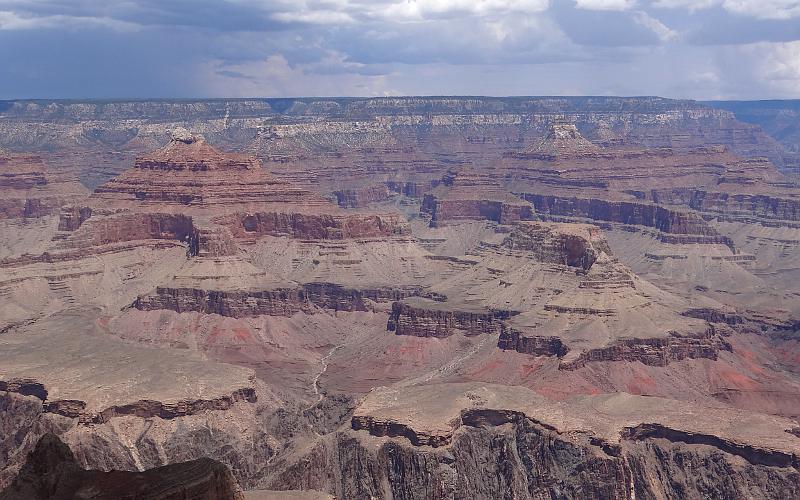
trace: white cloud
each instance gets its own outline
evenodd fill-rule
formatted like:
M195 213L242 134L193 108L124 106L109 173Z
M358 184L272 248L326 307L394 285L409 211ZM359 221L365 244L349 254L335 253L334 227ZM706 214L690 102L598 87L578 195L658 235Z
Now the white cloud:
M373 8L368 10L370 17L377 17L392 20L421 20L433 17L451 17L474 16L500 15L512 13L536 13L546 11L549 7L549 0L402 0L394 1L387 5L376 4Z
M273 20L284 22L298 22L312 24L348 24L356 22L350 15L344 12L340 12L328 10L311 10L313 11L283 12L277 12L271 16Z
M619 11L629 10L636 5L636 0L575 0L576 7L581 9L590 10Z
M671 29L662 23L662 22L643 11L638 11L634 13L634 19L636 23L647 28L657 35L662 42L668 42L677 39L679 35L677 31Z
M380 20L400 22L419 21L435 18L452 18L478 16L500 16L515 13L533 14L546 11L550 5L550 0L308 0L304 1L284 0L228 0L234 3L258 6L271 13L270 18L284 22L304 22L316 24L335 24L350 23L356 20Z
M656 0L652 5L661 8L687 8L690 12L719 6L731 13L763 19L785 20L800 16L800 0Z
M119 31L132 31L140 28L138 24L118 20L106 17L89 17L60 15L42 16L21 16L12 11L0 11L0 30L26 30L48 28L70 28L90 26L94 26L110 28Z
M781 90L797 92L800 87L800 41L781 43L763 43L753 44L749 50L760 62L761 76L775 87Z

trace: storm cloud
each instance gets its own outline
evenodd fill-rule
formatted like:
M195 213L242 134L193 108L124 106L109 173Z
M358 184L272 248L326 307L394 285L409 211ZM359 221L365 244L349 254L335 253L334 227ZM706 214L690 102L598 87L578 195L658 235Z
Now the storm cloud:
M656 95L704 99L800 98L800 0L415 0L0 0L0 98L79 98L220 97L352 95Z

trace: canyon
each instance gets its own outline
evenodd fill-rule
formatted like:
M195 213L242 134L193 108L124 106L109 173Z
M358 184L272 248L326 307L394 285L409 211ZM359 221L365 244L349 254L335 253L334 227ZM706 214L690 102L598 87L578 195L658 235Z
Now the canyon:
M0 431L0 498L68 498L93 488L111 498L122 490L159 498L378 498L383 499L524 498L792 498L800 495L800 343L800 191L791 128L759 107L653 98L561 98L405 97L123 101L11 101L0 103Z

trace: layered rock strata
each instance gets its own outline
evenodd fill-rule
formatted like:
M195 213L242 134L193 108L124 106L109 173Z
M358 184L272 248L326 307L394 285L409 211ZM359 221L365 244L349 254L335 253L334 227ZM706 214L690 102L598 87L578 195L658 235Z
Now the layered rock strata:
M50 170L40 156L29 154L12 154L0 150L0 218L34 218L58 214L62 206L80 201L88 196L88 191L75 179L66 174L59 174Z
M361 208L365 207L371 203L387 201L389 199L390 191L386 185L371 185L366 187L338 190L333 193L339 206L345 208Z
M379 215L361 214L331 214L265 212L237 214L214 218L214 222L229 227L235 238L250 239L265 235L278 236L286 236L302 239L328 239L339 240L344 239L384 237L408 235L410 231L407 224L396 214Z
M591 155L599 151L599 147L588 140L580 133L575 125L571 123L553 123L544 137L529 148L516 156L521 158L551 161L564 157L579 156L586 156Z
M179 312L198 312L238 318L263 315L272 316L291 316L299 312L311 312L317 308L327 309L335 311L369 311L368 301L377 302L386 302L399 300L406 297L421 296L438 297L419 287L395 288L374 288L354 289L331 283L307 283L295 288L279 288L268 290L205 290L201 289L158 287L153 294L139 297L131 306L141 310L153 310L164 309Z
M564 265L588 271L597 260L601 252L611 255L611 250L604 238L600 229L588 226L555 225L543 223L529 223L520 225L503 240L502 246L511 250L523 251L537 261Z
M697 243L708 244L724 244L734 249L733 241L728 237L720 234L700 217L693 213L674 210L652 204L629 201L610 201L601 199L573 198L527 193L523 193L520 197L532 203L538 213L562 217L573 217L590 220L642 226L656 229L660 233L659 237L664 243L683 244Z
M136 159L134 167L99 187L84 206L68 207L62 211L59 229L66 232L75 231L88 222L90 227L86 232L101 233L103 243L137 239L136 231L147 232L160 220L178 217L188 218L198 228L186 228L176 239L192 234L202 243L204 234L215 241L208 244L207 253L211 255L230 254L234 252L231 242L219 244L220 240L227 237L251 239L263 235L286 235L297 238L332 239L385 236L408 234L408 227L395 214L353 214L340 211L338 207L322 197L269 174L254 157L232 153L223 153L213 148L201 137L178 131L167 146ZM115 233L111 229L116 226L126 228ZM138 222L135 217L147 219ZM224 230L213 228L222 225Z
M488 220L503 224L510 224L517 221L531 219L532 213L530 204L512 195L499 187L499 182L488 172L482 172L472 168L462 168L449 171L443 176L439 185L424 196L420 210L431 217L430 226L435 227L451 222L462 220Z
M491 334L501 333L502 321L520 313L518 311L500 310L475 311L459 310L457 306L452 306L446 302L440 303L419 300L413 301L393 302L387 327L388 331L393 331L398 335L410 335L420 337L433 337L444 338L459 332L468 335Z
M674 308L690 309L685 301L654 287L637 276L613 257L611 249L601 230L593 225L525 221L517 224L508 232L494 235L493 241L484 241L462 273L451 278L455 285L445 282L432 289L447 295L448 300L440 303L418 299L404 299L393 304L387 328L400 335L443 338L458 333L469 335L497 335L497 347L504 351L514 351L535 356L559 357L558 368L574 371L592 362L638 362L650 366L662 366L689 359L718 359L719 351L730 351L732 346L720 338L720 329L710 325L706 316L695 314L680 315Z
M524 354L528 354L534 356L545 356L564 357L570 350L559 337L553 336L548 337L542 336L528 336L519 330L511 327L503 326L501 330L497 345L500 350L513 350Z
M561 363L558 368L569 370L581 368L590 362L635 361L651 366L665 366L672 362L688 359L704 359L717 360L720 351L732 351L731 345L723 340L709 336L702 338L668 338L622 339L609 346L597 349L591 349L580 354L576 359Z
M719 217L725 220L754 221L767 225L785 225L797 227L800 220L800 200L795 193L786 193L783 197L779 194L724 192L693 188L652 190L649 195L654 202L672 205L682 205L698 211Z

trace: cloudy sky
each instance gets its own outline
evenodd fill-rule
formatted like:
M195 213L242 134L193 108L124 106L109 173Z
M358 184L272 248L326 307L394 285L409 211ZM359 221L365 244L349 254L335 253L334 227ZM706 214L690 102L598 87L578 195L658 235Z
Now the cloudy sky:
M800 98L800 0L0 0L0 98L50 98L446 95L658 95L677 98L720 99Z

